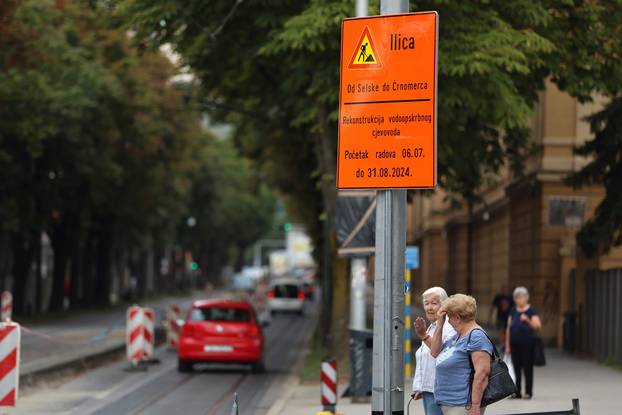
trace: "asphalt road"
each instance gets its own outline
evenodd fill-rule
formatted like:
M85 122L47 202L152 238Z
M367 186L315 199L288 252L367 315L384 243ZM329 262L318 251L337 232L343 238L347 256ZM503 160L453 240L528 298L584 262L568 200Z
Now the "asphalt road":
M266 414L273 403L280 398L285 383L293 381L291 375L295 365L300 363L301 355L311 335L315 319L315 312L308 307L305 317L290 315L278 315L274 317L270 326L264 329L267 343L266 352L266 373L254 374L245 366L205 365L195 367L195 372L188 374L178 373L176 354L159 347L155 356L161 360L160 364L151 366L147 372L127 372L128 362L121 361L91 371L71 380L59 387L51 386L42 386L27 392L27 396L20 397L16 410L11 414L89 414L108 415L131 414L181 414L230 415L234 392L239 394L239 415Z

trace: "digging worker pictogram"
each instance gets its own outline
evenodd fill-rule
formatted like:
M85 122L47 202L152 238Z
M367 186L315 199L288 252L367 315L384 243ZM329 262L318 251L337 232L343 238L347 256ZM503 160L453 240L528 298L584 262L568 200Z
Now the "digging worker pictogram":
M362 57L363 59L363 63L364 61L365 63L367 54L366 53L367 43L363 44L362 44L360 49L361 51L359 57L357 61L360 61Z

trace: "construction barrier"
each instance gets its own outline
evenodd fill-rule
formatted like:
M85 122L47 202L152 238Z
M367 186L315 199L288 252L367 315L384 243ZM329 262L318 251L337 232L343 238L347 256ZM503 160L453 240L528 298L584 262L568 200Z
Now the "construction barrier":
M21 339L20 332L20 327L17 323L9 322L4 323L0 323L0 407L14 407L18 398L19 380L20 343Z
M179 327L177 321L180 315L180 308L175 304L170 304L167 311L166 330L167 347L169 350L173 350L177 349L178 345L179 337Z
M144 349L145 351L144 356L144 360L149 360L154 358L155 334L154 327L155 315L154 310L146 307L147 308L143 308L144 316L144 336L145 344Z
M1 321L5 322L7 321L11 321L12 315L12 303L13 299L12 295L10 291L3 291L1 295Z
M335 414L335 410L337 402L337 364L336 360L322 361L321 368L321 402L325 411L329 411Z
M127 358L133 365L137 365L144 360L146 355L145 348L146 344L145 337L145 315L144 311L140 306L135 305L128 308L127 313L126 336L126 344Z

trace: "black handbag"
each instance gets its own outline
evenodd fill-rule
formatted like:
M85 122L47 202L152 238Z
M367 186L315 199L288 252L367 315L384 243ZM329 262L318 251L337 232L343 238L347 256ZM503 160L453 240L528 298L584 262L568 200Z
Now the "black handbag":
M546 365L546 360L543 343L542 338L536 335L534 342L533 357L534 366L541 367Z
M497 402L514 394L519 394L516 386L509 373L508 367L503 361L494 343L483 329L476 328L470 332L467 342L467 347L470 341L472 333L475 330L481 330L489 340L493 347L493 355L491 358L491 367L487 386L483 394L481 401L481 407L487 406L493 403ZM471 367L471 371L469 385L469 407L471 403L472 389L475 371L470 354L469 355L469 362Z

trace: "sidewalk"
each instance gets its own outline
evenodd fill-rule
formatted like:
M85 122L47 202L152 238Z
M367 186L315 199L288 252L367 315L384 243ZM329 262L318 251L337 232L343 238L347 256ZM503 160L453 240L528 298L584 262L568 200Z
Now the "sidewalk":
M555 350L547 349L547 367L535 368L534 383L534 397L531 401L521 400L505 400L490 406L485 415L517 414L528 412L565 410L572 409L571 398L579 398L581 414L594 415L618 415L622 413L622 372L588 360L579 359ZM283 394L283 402L277 402L267 414L271 415L312 415L321 410L319 385L307 385L293 384ZM371 404L352 404L349 398L340 398L336 411L345 415L371 415ZM410 415L424 415L421 402L411 402ZM411 381L406 380L406 390L410 391ZM342 392L346 385L339 385ZM406 394L406 403L410 397Z
M23 378L70 365L91 357L123 350L125 346L125 308L114 308L109 310L91 311L63 318L58 321L52 321L22 326L20 358L20 377ZM181 297L166 297L151 301L141 302L140 305L152 307L156 314L155 322L156 327L160 327L160 322L165 316L167 306L172 303L178 304L184 310L193 300L192 294Z

